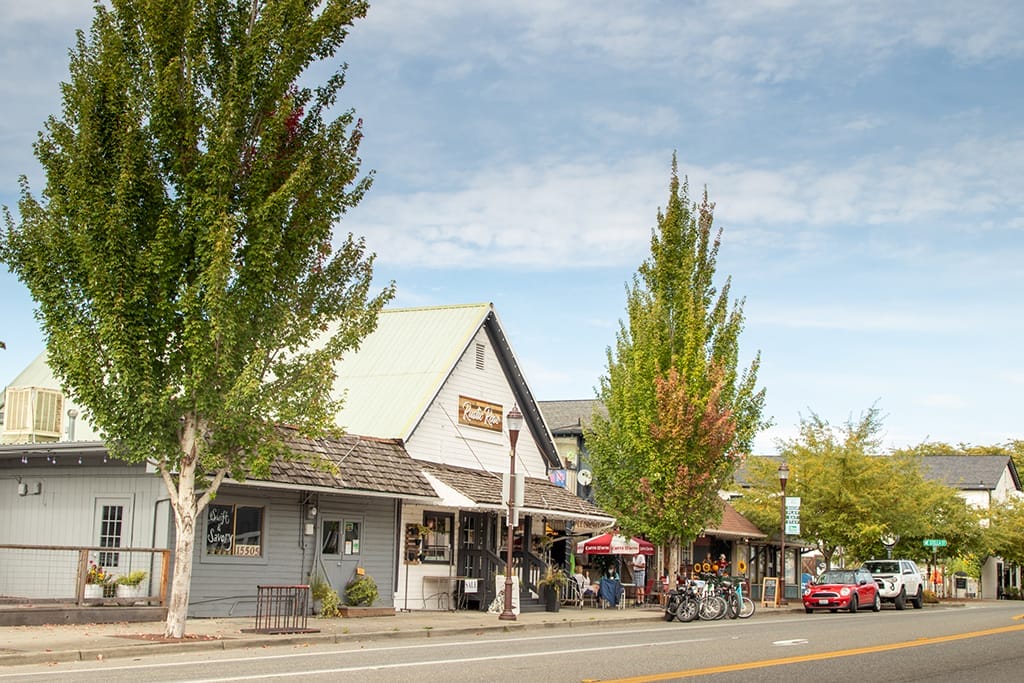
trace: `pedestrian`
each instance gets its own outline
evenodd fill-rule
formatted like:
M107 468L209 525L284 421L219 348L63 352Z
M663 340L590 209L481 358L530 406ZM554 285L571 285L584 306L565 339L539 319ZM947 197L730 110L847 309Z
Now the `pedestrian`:
M646 585L646 561L643 553L637 553L632 560L632 571L634 583L636 587L636 597L637 603L642 604Z

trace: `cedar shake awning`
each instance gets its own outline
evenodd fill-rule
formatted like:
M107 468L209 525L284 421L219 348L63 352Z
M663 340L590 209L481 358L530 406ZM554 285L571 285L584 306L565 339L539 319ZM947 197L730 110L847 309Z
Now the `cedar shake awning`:
M297 458L275 460L271 465L271 476L269 480L250 480L254 485L361 495L380 496L410 500L437 501L438 495L423 474L419 465L407 453L401 439L386 439L347 434L341 437L312 439L300 436L294 428L281 427L285 443Z
M415 461L427 475L436 478L445 487L452 489L458 495L446 496L442 493L442 505L466 510L491 510L499 512L507 512L507 502L502 499L502 474L423 461ZM602 525L614 524L615 519L593 504L544 479L525 478L526 486L521 514L547 518L580 521L584 520Z

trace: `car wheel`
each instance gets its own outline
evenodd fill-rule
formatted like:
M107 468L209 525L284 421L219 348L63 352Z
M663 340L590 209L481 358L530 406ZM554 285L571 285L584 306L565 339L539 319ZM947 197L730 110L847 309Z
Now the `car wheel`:
M858 599L856 593L851 598L849 605L849 612L852 614L856 613L858 609Z
M923 606L923 587L919 586L918 590L915 597L911 600L912 604L915 609L921 609Z
M872 608L872 611L877 612L881 611L881 601L880 596L876 591L874 600Z
M805 613L807 614L811 614L815 611L813 609L809 607L805 607Z
M906 596L905 588L901 588L899 595L894 599L894 605L896 610L902 610L905 608Z

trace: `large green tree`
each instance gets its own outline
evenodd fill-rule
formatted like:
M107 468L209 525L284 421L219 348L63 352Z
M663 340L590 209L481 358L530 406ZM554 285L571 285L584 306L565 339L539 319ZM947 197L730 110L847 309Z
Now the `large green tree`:
M181 638L185 629L197 518L226 476L266 475L272 458L286 455L272 425L287 422L312 435L330 432L339 406L330 395L336 360L375 327L377 313L394 292L391 285L372 295L372 260L360 238L334 236L335 222L364 195L372 177L359 174L360 125L351 112L332 109L344 79L343 66L314 88L303 77L315 62L333 58L354 20L365 15L366 3L346 0L111 0L96 4L91 31L78 33L60 115L48 119L34 149L46 173L46 188L38 199L23 178L18 220L5 208L7 229L0 243L0 257L27 286L37 303L51 366L75 400L82 404L119 458L155 463L170 494L177 534L174 570L165 635Z
M732 474L737 454L748 451L758 430L766 424L761 416L765 392L756 388L759 354L745 371L739 369L739 338L743 325L742 301L730 302L730 281L727 277L719 290L714 278L722 230L713 231L713 206L705 192L700 203L691 203L686 182L679 179L677 161L673 156L668 205L659 212L651 240L651 253L627 288L627 321L621 322L615 346L607 350L607 374L600 379L599 396L607 410L607 417L595 415L592 431L587 435L598 502L616 515L623 528L659 541L694 538L701 529L720 519L722 509L716 493Z
M790 470L786 495L800 498L800 539L814 544L830 565L841 548L848 564L886 555L881 537L892 534L900 539L892 552L902 557L925 561L928 556L922 542L926 538L947 538L954 553L974 552L978 547L978 518L953 489L923 477L919 458L913 454L881 455L881 417L874 407L855 419L835 427L813 412L801 421L798 437L780 441L780 458L750 458L746 464L750 489L735 504L739 511L763 530L776 533L781 527L780 487L778 477L779 459L785 460Z

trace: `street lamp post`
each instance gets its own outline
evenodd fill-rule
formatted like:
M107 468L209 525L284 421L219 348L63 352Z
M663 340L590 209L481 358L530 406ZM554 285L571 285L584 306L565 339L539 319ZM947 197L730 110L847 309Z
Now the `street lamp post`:
M517 617L513 611L512 591L513 589L512 570L513 563L512 559L514 535L514 525L513 527L515 492L515 465L516 445L523 422L523 416L514 403L506 416L510 447L510 457L507 513L507 540L504 597L504 611L498 616L499 620L515 621Z
M777 606L787 605L784 594L786 577L785 541L786 529L786 508L785 495L789 472L788 464L784 461L778 466L778 474L781 490L781 501L780 508L781 514L780 533L780 573L781 579L780 586L777 596Z

